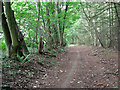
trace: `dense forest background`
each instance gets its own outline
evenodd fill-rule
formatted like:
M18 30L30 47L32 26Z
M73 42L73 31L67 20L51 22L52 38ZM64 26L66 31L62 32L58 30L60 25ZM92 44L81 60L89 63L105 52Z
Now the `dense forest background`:
M84 2L35 2L12 2L11 5L11 9L14 13L14 18L17 26L16 27L18 31L19 37L25 39L21 42L25 43L23 48L24 52L28 52L27 48L28 46L28 49L33 49L29 51L32 52L37 52L36 47L37 49L39 44L39 52L45 51L48 50L57 49L55 48L66 46L70 44L76 44L85 45L100 46L106 48L118 48L118 38L119 24L118 22L119 18L118 14L119 8L119 4L103 2L98 3L94 2L88 2L90 3ZM0 49L6 50L5 42L5 38L2 30L0 33L1 46L0 44Z

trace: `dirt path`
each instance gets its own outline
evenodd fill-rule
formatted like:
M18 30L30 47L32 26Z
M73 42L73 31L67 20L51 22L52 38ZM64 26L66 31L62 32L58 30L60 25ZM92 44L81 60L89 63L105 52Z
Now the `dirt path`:
M118 85L118 75L116 75L118 72L118 54L114 52L112 53L105 49L106 50L91 48L93 47L83 46L71 46L67 48L65 54L58 54L58 56L57 57L47 58L42 55L41 56L39 55L34 54L32 57L34 57L34 62L29 63L32 65L28 66L28 65L21 69L17 68L10 69L12 73L12 71L16 72L20 71L20 73L19 74L9 73L9 74L5 72L6 70L10 71L9 70L8 68L4 68L3 72L4 72L4 83L12 86L14 81L15 80L15 84L17 82L18 83L13 86L16 87L40 88L104 88L108 87L110 88L117 87ZM44 62L41 67L41 64L39 60L38 62L39 57L41 61L43 56L43 60L47 60L50 62ZM53 61L57 63L54 65L51 64L52 60ZM9 65L9 61L8 63L7 67ZM44 65L48 65L48 66L44 66ZM49 64L50 65L52 66L49 67ZM14 80L13 77L15 78ZM107 55L106 53L107 51Z
M76 57L75 57L73 62L72 63L72 67L70 71L66 76L66 80L64 82L61 86L61 88L68 88L66 87L70 85L70 82L73 77L75 71L76 71L78 63L78 61L80 58L80 54L78 50L73 53L76 53ZM71 53L70 51L69 53Z
M45 86L45 87L54 88L88 88L93 87L91 88L109 87L113 87L118 86L118 77L116 75L110 74L105 74L108 72L116 72L118 66L117 63L117 56L113 55L106 57L99 57L91 55L89 55L92 49L91 47L85 47L87 46L82 47L78 46L72 46L67 49L67 52L64 57L63 55L61 58L62 59L58 61L58 65L53 69L49 72L51 76L46 79L49 81L49 86ZM103 60L107 62L105 63L101 62L103 61Z

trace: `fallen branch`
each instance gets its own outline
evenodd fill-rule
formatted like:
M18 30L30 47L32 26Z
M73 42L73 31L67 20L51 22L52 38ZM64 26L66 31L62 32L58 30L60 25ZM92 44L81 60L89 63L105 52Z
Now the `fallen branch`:
M53 55L48 52L44 52L40 53L43 55L47 55L51 57L56 57L56 55Z
M106 74L110 74L115 75L119 75L119 73L109 72L104 73Z

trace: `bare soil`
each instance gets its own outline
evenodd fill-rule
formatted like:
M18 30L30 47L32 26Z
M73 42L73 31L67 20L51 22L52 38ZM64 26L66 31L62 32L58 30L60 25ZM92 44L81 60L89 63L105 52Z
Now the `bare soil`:
M30 62L30 64L17 68L16 69L14 64L14 68L9 67L7 68L3 68L3 86L6 86L18 88L112 88L118 86L118 53L111 49L95 48L93 48L89 46L70 46L65 49L65 53L63 54L57 54L57 57L47 57L44 55L39 55L33 54L30 58L34 57L34 61ZM10 70L12 72L19 72L10 74L5 72ZM8 61L6 61L5 64L9 65ZM39 58L44 60L42 61L37 60L40 59Z

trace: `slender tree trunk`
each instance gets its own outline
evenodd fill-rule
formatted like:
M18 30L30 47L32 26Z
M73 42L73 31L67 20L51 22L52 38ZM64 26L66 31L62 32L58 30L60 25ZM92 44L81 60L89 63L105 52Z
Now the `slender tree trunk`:
M120 55L120 3L114 3L115 10L118 22L118 36L117 34L118 38L117 37L118 40L118 50Z
M37 29L39 32L39 40L38 49L38 53L42 53L42 50L44 45L42 39L42 34L41 30L40 26L41 28L40 21L40 10L41 6L39 1L37 4L38 17L38 23L37 27L38 25Z
M66 15L68 8L68 2L66 2L66 6L65 11L63 24L63 29L61 33L62 38L61 36L62 40L60 41L62 41L61 46L64 46L64 42L63 39L65 26Z
M54 31L54 41L55 45L54 48L58 48L57 47L59 44L59 39L57 27L56 22L57 21L53 20L52 27ZM55 2L52 3L51 1L52 9L51 7L52 13L53 16L54 14L53 18L55 18Z
M120 3L114 3L115 10L118 21L119 27L120 29L120 10L119 12L120 8Z
M49 48L53 48L53 37L50 35L52 34L50 26L50 21L49 17L50 17L49 13L49 9L50 8L46 7L46 11L47 21L47 26L46 24L47 28L47 29L49 33L49 39L50 39L48 43L48 45L51 47Z
M97 38L99 42L102 47L105 48L104 44L103 44L98 31L97 30L95 26L96 26L96 25L95 21L93 24L93 28L95 31L96 40Z
M41 9L41 13L43 24L44 30L46 30L45 26L46 28L46 26L43 14L44 14L43 11L42 7L39 9Z
M110 36L109 34L109 41L110 39L108 48L112 47L112 40L113 42L112 37L112 30L113 18L113 8L112 11L112 20L111 17L111 9L110 11L111 8L109 8L109 30L110 28L109 32ZM109 7L111 6L112 7L112 2Z
M57 2L57 7L58 19L58 26L57 24L58 28L59 38L60 46L62 47L63 42L61 41L63 40L62 37L63 37L62 34L62 27L60 21L60 15L59 14L61 13L61 9L59 7L59 2Z
M38 44L38 29L37 28L39 27L36 27L36 39L35 37L36 41L36 44Z

